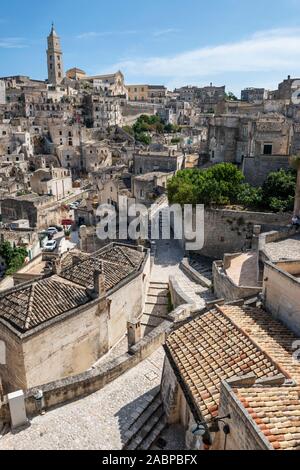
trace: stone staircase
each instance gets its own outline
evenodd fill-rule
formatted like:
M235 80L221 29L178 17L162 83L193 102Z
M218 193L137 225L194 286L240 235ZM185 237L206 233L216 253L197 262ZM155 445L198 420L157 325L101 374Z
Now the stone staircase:
M141 318L142 331L142 335L145 336L164 321L169 320L168 313L168 305L169 283L157 282L152 281L150 283L146 301L143 314Z
M157 387L145 401L144 406L138 408L134 416L135 419L125 432L123 438L125 443L122 450L148 450L154 444L166 427L167 425L166 419L164 411L159 387Z
M191 267L201 274L202 276L210 281L214 280L213 279L212 268L212 262L209 260L203 257L194 255L190 257L189 262Z

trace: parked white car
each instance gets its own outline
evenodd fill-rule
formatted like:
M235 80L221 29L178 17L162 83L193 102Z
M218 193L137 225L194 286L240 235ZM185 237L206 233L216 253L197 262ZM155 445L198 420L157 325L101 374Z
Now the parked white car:
M57 228L55 227L49 227L47 230L47 234L51 236L53 236L57 234L58 232Z
M51 240L47 242L44 246L43 250L49 252L54 252L57 247L57 241L55 240Z

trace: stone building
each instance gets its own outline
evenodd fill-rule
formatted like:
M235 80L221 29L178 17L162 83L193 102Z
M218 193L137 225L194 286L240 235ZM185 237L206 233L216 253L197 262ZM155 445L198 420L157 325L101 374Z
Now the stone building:
M126 87L128 92L128 97L129 101L139 102L147 102L155 104L165 104L167 96L167 88L162 85L151 85L144 84L140 85L129 85Z
M54 196L56 200L60 200L66 197L71 194L72 190L72 178L69 170L61 168L52 168L48 169L42 169L38 170L31 176L30 183L32 191L37 194L41 196L46 195Z
M79 80L83 79L87 76L85 72L84 71L80 69L75 67L76 68L69 69L66 73L66 77L70 79L71 80Z
M134 159L134 175L142 175L147 173L160 172L175 172L183 168L184 161L184 157L183 153L175 150L151 150L147 151L140 151L134 154L133 161Z
M276 113L272 113L264 114L260 113L252 116L238 115L222 115L211 118L209 123L208 138L208 150L211 163L229 162L241 164L243 170L247 181L252 184L261 185L264 181L269 172L288 167L293 141L293 129L292 122L282 114Z
M259 103L263 101L268 98L268 91L263 88L258 88L248 87L250 88L246 88L241 91L241 100L246 102L253 103Z
M291 100L293 96L297 98L298 98L300 87L300 78L292 78L290 75L278 85L278 90L275 91L275 98L281 100L281 99L291 101Z
M141 313L148 283L150 261L148 253L141 248L131 248L124 245L112 244L83 260L71 255L60 263L56 262L56 275L34 282L30 282L0 294L0 340L5 342L6 350L6 365L0 365L0 374L5 392L23 389L23 390L86 371L102 356L106 353L124 337L127 331L127 321L136 319Z
M143 175L140 175L133 177L132 186L133 186L132 190L133 196L138 204L139 203L148 205L153 203L159 196L166 192L167 184L168 180L174 176L174 173L152 172L154 173L147 173Z
M124 171L125 172L118 173L114 175L108 180L104 180L98 182L99 196L100 202L103 204L110 204L119 209L119 198L123 196L128 198L132 197L132 175Z
M147 85L129 85L125 88L127 88L129 101L148 101L148 92L149 86Z
M105 96L101 93L95 93L86 96L85 99L86 119L86 123L89 127L98 128L106 132L110 127L118 126L122 126L123 120L120 100L118 98L110 96Z
M167 96L167 89L165 86L159 85L149 85L148 88L148 101L152 103L161 104L165 104Z
M0 105L5 105L6 103L6 86L5 81L1 80L0 81Z
M217 105L225 100L225 86L219 87L215 86L214 87L212 83L208 86L203 87L189 86L183 87L174 91L179 94L180 101L183 101L193 103L198 107L200 113L210 113L215 111Z
M82 147L82 155L83 167L84 171L88 173L92 172L96 172L100 169L106 167L110 167L112 164L112 153L109 147L107 142L103 141L86 141Z
M188 449L237 450L291 450L299 448L299 426L292 417L300 412L299 388L300 370L300 363L293 359L293 345L298 339L293 333L263 310L228 305L223 307L217 306L212 310L184 323L167 338L165 349L166 355L162 381L162 396L168 424L181 423L186 433L186 445ZM199 427L203 429L202 437L197 436L195 432ZM276 424L280 422L281 432L277 432ZM224 423L230 433L224 434ZM289 406L294 408L291 414ZM222 417L223 421L217 421Z
M65 123L55 124L49 123L49 132L51 139L52 143L57 146L62 145L70 147L79 147L81 142L81 133L85 131L77 124L69 125L63 124Z
M81 80L84 82L89 83L93 86L95 93L96 91L104 93L105 96L123 97L127 98L128 94L127 89L124 82L124 76L121 71L112 74L92 76L84 76Z
M284 323L290 329L300 336L300 251L297 259L273 262L269 261L265 264L264 273L264 284L263 289L265 308L271 313L273 317Z
M53 85L59 85L62 81L64 77L63 59L62 57L63 55L61 47L60 40L54 28L53 23L50 34L48 37L47 61L48 67L48 82Z

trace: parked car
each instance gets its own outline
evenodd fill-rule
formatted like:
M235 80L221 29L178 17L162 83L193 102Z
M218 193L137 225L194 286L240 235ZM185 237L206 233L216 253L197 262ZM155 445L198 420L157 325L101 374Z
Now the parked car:
M49 235L52 236L53 236L57 234L58 232L57 228L55 227L49 227L47 230L48 237Z
M49 240L44 246L44 251L51 252L55 251L55 250L57 247L57 241L55 240Z

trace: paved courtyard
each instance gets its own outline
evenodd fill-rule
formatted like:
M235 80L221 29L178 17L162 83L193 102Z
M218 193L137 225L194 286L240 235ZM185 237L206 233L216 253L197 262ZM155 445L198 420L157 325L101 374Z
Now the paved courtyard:
M122 448L122 434L133 420L132 415L136 410L138 406L143 404L150 391L159 386L161 377L164 357L164 349L159 349L149 358L101 390L92 395L64 406L52 410L47 413L32 420L29 427L14 434L10 433L0 438L0 450L79 450L83 449L94 450L117 450Z

